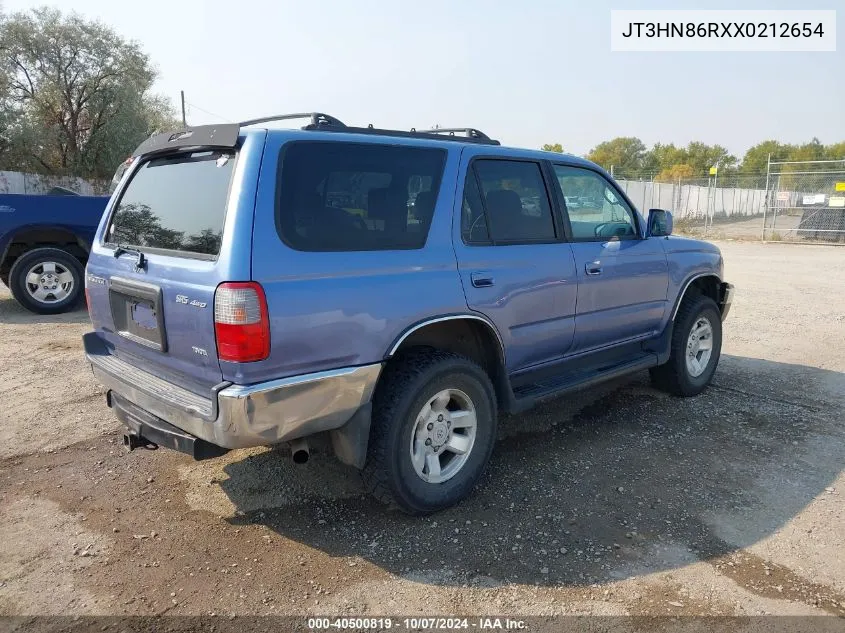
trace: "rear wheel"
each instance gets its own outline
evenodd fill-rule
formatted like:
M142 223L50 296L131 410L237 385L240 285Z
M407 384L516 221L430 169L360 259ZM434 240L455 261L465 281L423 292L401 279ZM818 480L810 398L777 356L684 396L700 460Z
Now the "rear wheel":
M387 367L375 395L368 456L363 472L365 486L379 499L411 514L425 514L451 506L468 496L480 478L489 460L496 437L496 398L489 377L477 364L461 356L431 349L420 349L393 359Z
M660 389L679 396L693 396L702 392L710 383L717 367L721 351L722 338L721 317L717 305L710 297L698 296L685 300L682 304L675 319L671 347L671 354L668 362L651 370L652 383Z
M80 261L65 251L54 248L37 248L23 254L16 260L9 273L9 287L15 299L28 310L40 314L56 314L72 309L77 304L82 293L84 271Z

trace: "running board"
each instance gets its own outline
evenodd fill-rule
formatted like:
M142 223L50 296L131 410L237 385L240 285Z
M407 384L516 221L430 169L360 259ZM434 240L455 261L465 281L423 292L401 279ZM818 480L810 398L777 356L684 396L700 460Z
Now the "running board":
M569 392L581 389L653 367L658 364L657 357L654 353L645 353L634 358L630 358L620 363L605 368L579 371L551 377L537 382L524 385L514 390L515 406L515 412L524 411L540 401L550 399Z

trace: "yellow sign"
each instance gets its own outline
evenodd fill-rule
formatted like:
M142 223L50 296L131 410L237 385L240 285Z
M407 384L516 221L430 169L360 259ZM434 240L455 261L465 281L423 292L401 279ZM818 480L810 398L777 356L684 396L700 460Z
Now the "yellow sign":
M835 190L838 191L845 191L845 182L837 182L835 185Z
M717 175L717 172L718 168L714 166L710 168L709 173L711 175Z

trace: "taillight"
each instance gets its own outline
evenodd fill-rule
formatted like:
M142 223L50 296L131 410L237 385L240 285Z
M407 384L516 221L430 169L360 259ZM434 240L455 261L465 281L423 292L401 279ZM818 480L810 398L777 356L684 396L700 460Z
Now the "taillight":
M250 362L263 360L269 356L270 348L270 333L268 313L265 295L261 286L255 282L229 282L219 285L216 291L214 305L215 333L219 360L241 362Z

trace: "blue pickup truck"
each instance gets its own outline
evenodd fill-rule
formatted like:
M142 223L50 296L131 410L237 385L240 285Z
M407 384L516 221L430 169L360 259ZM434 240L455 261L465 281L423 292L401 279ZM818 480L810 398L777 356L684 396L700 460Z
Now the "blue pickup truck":
M81 298L84 285L84 269L95 233L109 198L108 196L80 196L66 190L57 190L51 195L0 194L0 279L11 291L16 300L27 309L40 314L54 314L73 309Z
M491 457L499 413L516 414L542 400L634 372L649 370L655 386L678 396L694 396L708 387L720 357L723 321L731 306L733 287L723 279L723 259L711 243L672 236L672 213L654 209L644 218L602 168L574 156L504 147L477 130L400 131L346 126L334 117L314 112L302 130L267 129L265 122L307 115L287 115L157 135L141 145L106 210L88 258L86 281L93 330L82 338L95 377L107 388L107 403L124 426L126 447L167 446L203 460L235 448L290 443L293 461L304 462L317 442L329 445L340 460L360 469L370 492L412 514L431 512L458 502L474 488Z

